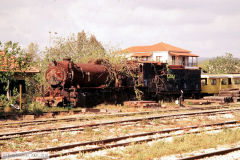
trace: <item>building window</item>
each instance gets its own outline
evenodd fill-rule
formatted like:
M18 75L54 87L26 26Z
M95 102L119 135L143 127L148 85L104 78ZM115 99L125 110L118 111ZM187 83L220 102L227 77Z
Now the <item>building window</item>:
M175 65L175 61L176 57L174 56L172 56L172 65Z
M161 61L161 56L156 56L156 61L159 62Z

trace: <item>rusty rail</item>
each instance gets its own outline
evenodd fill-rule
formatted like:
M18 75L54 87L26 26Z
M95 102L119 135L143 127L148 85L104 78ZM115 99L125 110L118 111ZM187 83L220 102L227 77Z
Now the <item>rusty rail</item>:
M234 151L240 150L240 146L235 147L226 149L219 150L207 153L201 154L196 155L183 158L178 159L180 160L193 160L200 159L204 158L209 157L220 155L222 155L230 153Z

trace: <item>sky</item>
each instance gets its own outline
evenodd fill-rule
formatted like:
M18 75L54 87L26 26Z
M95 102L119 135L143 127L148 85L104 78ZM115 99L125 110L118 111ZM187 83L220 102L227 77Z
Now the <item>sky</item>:
M43 49L47 46L52 45L52 39L58 36L65 37L69 36L73 33L77 33L83 30L89 34L94 34L98 40L108 47L119 48L125 49L132 46L145 45L152 45L160 42L164 42L191 51L201 57L212 57L221 56L228 52L232 53L236 57L240 58L240 0L0 0L0 41L5 42L10 40L16 42L25 47L32 42L39 44L40 48Z

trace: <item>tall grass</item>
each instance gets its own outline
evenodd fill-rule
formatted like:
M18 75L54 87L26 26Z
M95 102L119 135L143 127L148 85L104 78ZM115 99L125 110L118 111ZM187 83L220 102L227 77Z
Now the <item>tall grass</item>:
M172 139L172 141L161 140L153 143L151 144L146 143L138 144L132 144L132 145L125 148L124 150L120 151L116 149L115 151L111 150L107 152L106 156L96 156L88 158L85 159L89 159L93 160L98 159L118 159L133 160L131 159L138 160L150 160L164 156L175 154L189 153L190 152L196 151L202 149L215 148L220 145L231 144L232 144L236 143L240 141L240 129L225 129L221 131L220 132L211 134L205 133L185 135L180 137L176 137ZM112 155L113 157L110 156Z

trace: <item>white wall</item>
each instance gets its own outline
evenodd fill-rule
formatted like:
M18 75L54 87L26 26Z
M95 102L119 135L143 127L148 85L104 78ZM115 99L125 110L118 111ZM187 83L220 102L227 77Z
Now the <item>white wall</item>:
M135 60L140 59L146 61L155 61L158 59L155 57L160 56L161 56L161 57L160 61L164 63L167 63L171 65L173 64L172 59L172 55L168 54L168 51L156 51L154 52L153 52L152 56L147 58L147 57L138 58L134 57L131 57L131 56L136 53L130 53L122 54L129 60ZM182 65L182 60L183 60L182 56L179 56L178 59L178 64L177 63L177 58L175 55L175 63L176 65ZM188 63L192 63L191 58L187 57L185 57L185 64L187 67ZM143 52L142 52L140 53L145 53ZM148 51L147 53L149 53Z
M169 53L168 55L168 60L169 60L168 62L171 66L172 62L172 57Z
M135 53L123 53L120 55L128 59L129 60L133 59L133 57L130 57Z
M152 59L154 61L156 61L156 57L159 56L161 56L161 62L162 62L166 63L164 62L168 63L169 61L168 51L155 51L157 52L153 52Z

